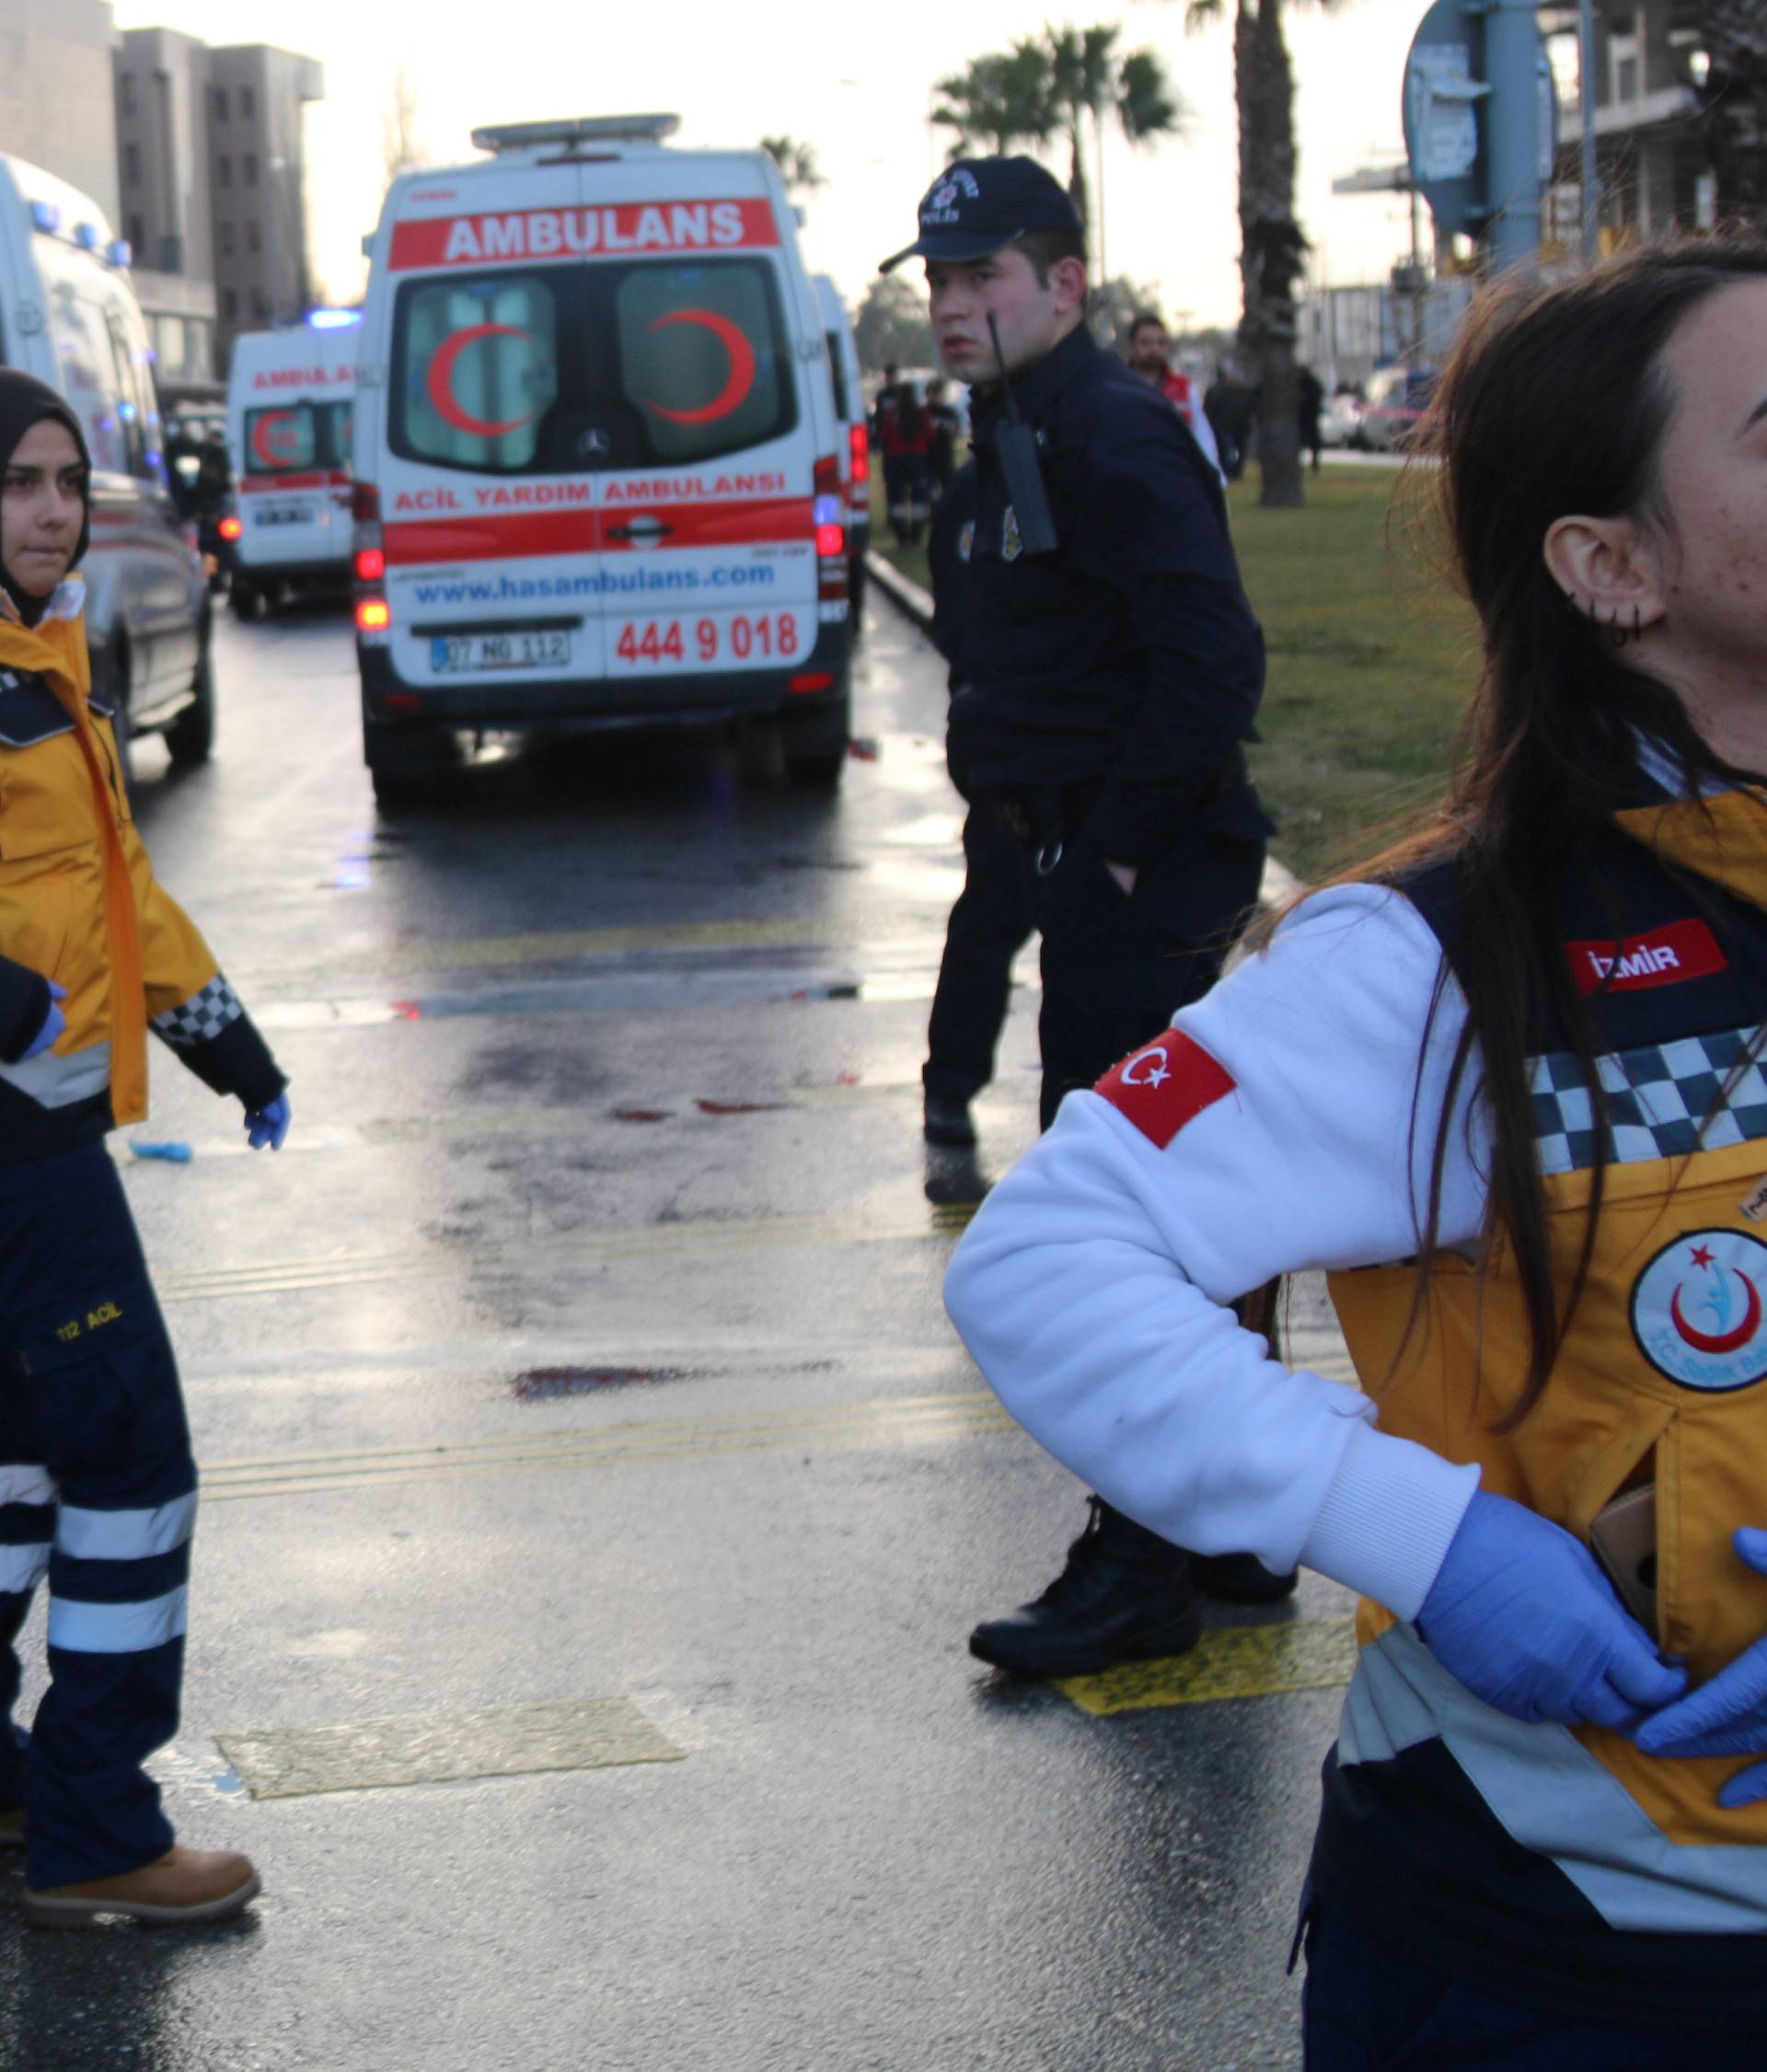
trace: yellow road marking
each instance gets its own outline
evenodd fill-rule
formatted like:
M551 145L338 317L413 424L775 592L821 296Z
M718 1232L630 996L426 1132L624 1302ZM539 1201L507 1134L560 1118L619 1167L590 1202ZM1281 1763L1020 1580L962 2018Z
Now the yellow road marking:
M161 1301L174 1302L354 1287L386 1282L458 1278L464 1272L541 1266L552 1270L625 1260L741 1252L926 1241L958 1234L973 1217L977 1204L966 1203L874 1215L798 1214L779 1217L688 1220L575 1233L547 1241L522 1240L468 1248L439 1245L431 1250L276 1262L167 1275L156 1283Z
M683 1751L669 1741L628 1697L611 1696L423 1715L399 1716L315 1727L246 1731L218 1736L216 1744L257 1800L687 1759Z
M1349 1682L1356 1661L1353 1619L1209 1629L1195 1650L1183 1656L1126 1664L1096 1675L1060 1679L1056 1686L1081 1709L1095 1715L1340 1686Z
M201 1471L204 1504L257 1498L325 1493L474 1476L613 1466L676 1459L708 1458L773 1450L842 1449L912 1444L1020 1430L988 1391L673 1419L656 1419L402 1446L284 1454L205 1464Z

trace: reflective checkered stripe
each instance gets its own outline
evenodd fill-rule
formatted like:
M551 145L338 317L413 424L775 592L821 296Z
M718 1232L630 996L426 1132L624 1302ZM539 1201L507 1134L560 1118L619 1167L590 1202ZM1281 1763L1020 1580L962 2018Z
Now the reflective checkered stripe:
M213 1040L244 1013L242 1002L223 975L217 974L202 990L179 1006L153 1018L152 1030L174 1049L191 1050Z
M1637 1163L1767 1139L1767 1073L1761 1057L1762 1030L1751 1027L1703 1035L1604 1055L1597 1059L1601 1084L1608 1094L1609 1162ZM1550 1175L1590 1168L1596 1161L1591 1097L1574 1053L1555 1051L1530 1060L1530 1084L1541 1172Z

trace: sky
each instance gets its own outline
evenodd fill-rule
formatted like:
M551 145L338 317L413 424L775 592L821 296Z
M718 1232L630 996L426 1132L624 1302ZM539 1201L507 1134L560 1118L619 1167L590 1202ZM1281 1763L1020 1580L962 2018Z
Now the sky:
M948 134L929 125L932 81L1049 23L1120 22L1122 49L1157 51L1193 116L1187 134L1143 151L1112 139L1104 157L1106 269L1152 288L1174 326L1231 325L1239 312L1236 141L1229 23L1186 35L1179 0L1080 0L1069 12L1033 0L901 0L870 12L827 0L775 0L747 15L731 0L648 0L628 8L563 0L494 0L481 10L446 0L422 12L352 0L117 0L119 27L167 26L216 43L271 41L321 60L328 95L306 117L313 261L332 301L351 301L362 289L361 239L375 225L384 187L382 126L402 64L416 92L418 133L431 164L468 162L474 126L570 115L669 110L683 117L679 145L753 145L766 133L810 143L830 184L808 202L803 241L813 269L828 272L856 304L882 258L912 239L918 198L948 152ZM1424 0L1349 0L1330 15L1300 4L1289 11L1299 149L1299 214L1314 245L1313 273L1332 284L1380 280L1409 248L1409 210L1398 195L1333 197L1332 180L1363 166L1399 160L1402 67Z

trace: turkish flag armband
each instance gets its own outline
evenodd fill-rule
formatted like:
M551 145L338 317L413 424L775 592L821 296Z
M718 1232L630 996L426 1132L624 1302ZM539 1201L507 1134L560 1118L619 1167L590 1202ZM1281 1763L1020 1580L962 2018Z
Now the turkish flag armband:
M1117 1109L1159 1149L1163 1151L1188 1122L1235 1089L1237 1082L1211 1054L1174 1027L1122 1061L1096 1083L1095 1091Z

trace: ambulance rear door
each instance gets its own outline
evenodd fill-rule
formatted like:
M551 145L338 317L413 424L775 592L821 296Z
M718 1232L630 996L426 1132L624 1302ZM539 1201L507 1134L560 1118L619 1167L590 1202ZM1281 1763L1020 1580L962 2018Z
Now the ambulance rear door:
M812 370L822 375L823 343L805 275L763 170L750 156L658 153L630 166L647 180L640 204L618 212L636 246L585 269L592 329L608 346L603 373L614 440L603 505L608 674L615 679L673 678L664 694L676 705L694 677L707 677L707 703L728 699L732 676L803 668L817 642L816 461L835 457L831 431L818 427Z
M353 340L349 331L272 333L284 365L259 365L243 390L235 436L235 469L241 529L236 555L245 569L347 564L351 548L351 439L354 381Z
M407 685L473 694L520 685L527 715L546 707L546 686L558 684L560 712L571 711L570 685L606 674L598 510L611 435L584 400L577 285L583 272L583 168L557 162L490 164L414 179L402 195L387 249L387 367L376 461L393 668Z

